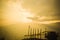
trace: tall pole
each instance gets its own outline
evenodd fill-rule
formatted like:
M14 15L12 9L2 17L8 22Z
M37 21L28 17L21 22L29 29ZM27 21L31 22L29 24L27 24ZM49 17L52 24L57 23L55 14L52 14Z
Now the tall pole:
M40 40L42 35L41 32L42 34L42 29L40 29Z
M35 37L34 28L33 31L33 35L32 33L33 37Z
M39 28L37 33L38 35L38 39L39 37Z
M35 39L36 37L36 28L35 30Z
M29 24L28 33L28 37L30 34L30 26Z

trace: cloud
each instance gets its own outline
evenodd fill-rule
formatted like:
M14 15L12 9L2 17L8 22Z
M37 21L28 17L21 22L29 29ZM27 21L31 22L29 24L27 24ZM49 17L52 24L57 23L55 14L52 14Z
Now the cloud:
M38 16L45 16L50 17L54 19L58 19L59 21L60 14L59 16L60 13L56 10L58 10L57 7L54 6L56 6L55 3L56 5L55 0L24 0L24 2L22 4L23 7L30 10L32 12L34 12L32 13Z

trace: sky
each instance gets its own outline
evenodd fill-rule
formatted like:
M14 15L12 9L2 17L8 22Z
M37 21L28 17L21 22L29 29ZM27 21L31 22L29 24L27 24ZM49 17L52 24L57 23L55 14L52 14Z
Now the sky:
M46 27L51 29L49 30L56 30L59 28L60 28L60 27L58 27L56 26L60 26L58 24L60 24L59 21L60 23L60 18L59 20L60 14L59 16L60 13L58 7L59 9L58 5L59 6L58 4L57 7L55 3L57 3L56 0L0 0L1 9L0 12L1 15L0 20L1 21L0 25L2 32L0 33L4 33L1 35L6 36L6 40L11 39L15 39L16 36L16 39L22 38L24 35L25 34L27 34L29 24L31 27L32 28L38 28L36 29L41 28L44 30L44 29L47 25L49 27ZM56 22L57 24L55 24ZM58 11L57 12L57 10L58 10ZM50 26L51 26L52 27L50 27ZM56 28L57 28L57 29L56 29Z

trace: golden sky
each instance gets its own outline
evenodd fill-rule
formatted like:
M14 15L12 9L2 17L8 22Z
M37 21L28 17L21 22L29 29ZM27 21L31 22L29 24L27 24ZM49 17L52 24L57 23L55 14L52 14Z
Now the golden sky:
M44 20L42 21L48 20L52 20L56 21L58 18L56 15L56 11L57 13L55 6L54 8L55 4L54 6L54 0L45 0L47 1L41 0L43 1L39 0L2 0L1 3L1 8L2 6L1 11L1 16L2 14L1 20L4 25L7 24L8 25L13 24L24 21L25 22L31 21L29 22L33 21L31 20L35 21L39 21ZM33 17L30 19L26 17L28 17ZM34 19L35 20L33 20L33 19ZM37 19L38 20L36 20L36 19ZM59 21L59 20L58 19L58 21Z
M18 36L19 39L20 36L18 35L20 35L23 34L21 35L26 34L25 31L27 31L27 28L30 24L32 27L39 28L38 23L41 27L42 29L46 23L47 25L50 24L58 22L60 22L59 16L57 15L58 11L57 13L57 7L56 9L55 5L56 7L55 2L54 0L0 0L1 6L1 11L0 9L1 13L0 12L1 15L0 20L1 18L0 22L1 21L0 25L1 24L0 26L3 26L4 28L8 33L8 34L12 34L11 35L11 36L9 35L11 37L13 35L13 37L16 36ZM43 26L43 24L44 24L44 25ZM22 30L22 31L21 32L21 30ZM6 34L6 35L7 35L7 34Z

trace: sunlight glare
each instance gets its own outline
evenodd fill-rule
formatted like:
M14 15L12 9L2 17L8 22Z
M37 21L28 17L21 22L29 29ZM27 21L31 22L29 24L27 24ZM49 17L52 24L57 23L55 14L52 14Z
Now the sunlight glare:
M19 3L13 3L15 2L12 3L8 3L8 9L9 7L8 11L9 15L8 13L9 17L8 19L13 21L14 20L16 22L21 22L25 23L32 22L32 20L27 18L28 17L33 17L33 14L28 10L23 8L21 4L22 3L17 2ZM10 16L11 16L11 17L10 18Z

